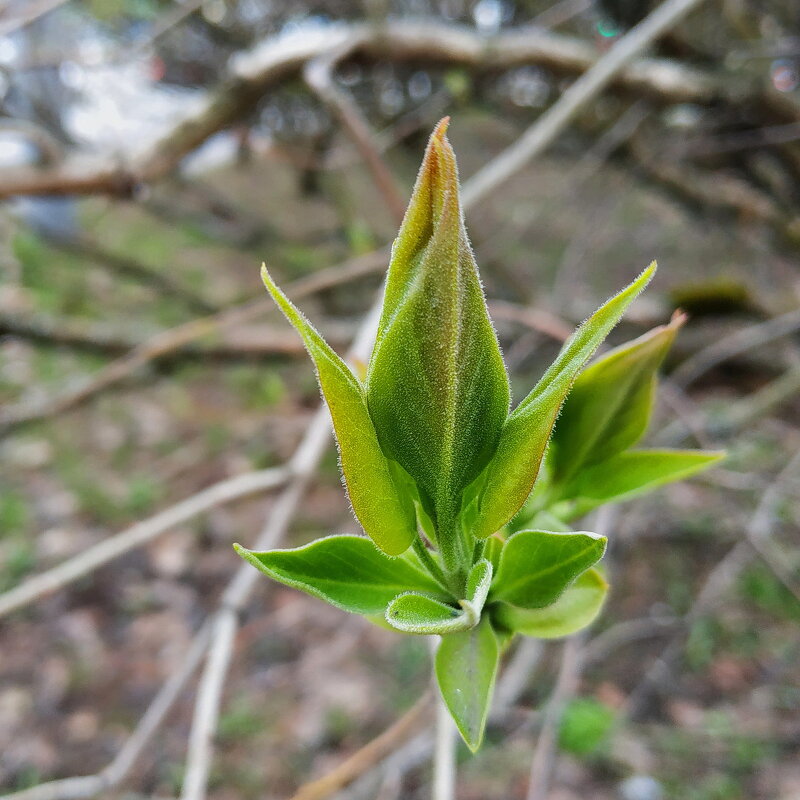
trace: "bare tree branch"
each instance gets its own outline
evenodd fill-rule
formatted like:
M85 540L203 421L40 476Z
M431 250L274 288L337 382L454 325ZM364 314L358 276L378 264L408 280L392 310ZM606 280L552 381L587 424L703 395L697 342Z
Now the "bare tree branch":
M432 692L429 690L422 695L413 706L388 728L370 741L323 777L305 784L292 796L291 800L322 800L350 783L385 758L408 740L428 714L432 701Z
M786 490L786 482L800 466L800 451L789 461L762 495L746 529L746 540L739 542L731 548L723 559L711 570L687 613L682 617L680 628L628 697L625 706L625 712L628 717L634 719L642 712L652 693L666 683L673 665L682 653L685 639L693 623L707 613L720 602L733 583L761 550L754 549L753 541L761 545L770 538L774 525L774 509Z
M800 309L795 309L770 320L741 329L724 338L717 340L682 363L671 375L672 382L683 389L714 367L748 350L762 346L794 332L800 329Z
M520 28L487 38L465 27L428 20L424 22L393 21L377 26L362 24L341 24L316 32L305 31L268 39L232 60L227 77L211 92L205 104L144 151L120 160L74 153L52 168L27 167L0 171L0 197L27 194L82 194L103 193L130 196L139 184L156 181L173 171L184 158L212 135L246 117L260 97L285 80L298 74L307 63L334 52L347 51L362 59L383 61L457 64L475 70L502 69L534 63L562 74L582 74L602 58L592 43L535 28ZM709 103L726 92L726 83L715 77L666 60L648 59L628 63L643 47L639 47L609 70L606 58L602 85L614 81L618 87L647 95L666 103L685 102ZM663 31L645 29L645 45ZM792 109L784 109L788 121L795 120ZM688 8L697 2L681 0Z
M122 357L107 365L88 380L55 396L36 403L27 402L0 410L0 436L22 425L64 413L128 379L143 367L162 358L167 358L196 340L258 318L275 307L268 295L213 315L200 318L152 336ZM287 286L290 297L296 299L384 269L388 259L388 249L383 249L355 258L335 267L324 269Z
M376 186L382 195L385 203L398 224L402 221L405 211L405 203L401 190L387 166L375 142L375 138L366 119L356 103L348 93L336 85L334 78L334 71L337 65L352 52L359 42L353 41L344 48L318 57L307 64L303 73L306 82L340 120L346 129L365 163L371 172Z
M166 531L215 507L254 494L277 488L290 477L290 470L275 468L241 475L220 482L180 502L149 519L136 524L126 530L107 539L53 568L31 578L0 596L0 618L89 574L105 564L137 547L144 545Z
M544 150L590 100L595 97L616 78L624 73L625 68L645 49L693 9L699 6L704 0L665 0L657 9L621 38L613 47L564 92L557 102L543 114L537 122L508 148L473 177L464 195L464 203L485 197L534 157Z
M164 684L153 700L134 731L107 767L95 775L74 777L49 782L3 796L1 800L83 800L111 790L121 784L128 775L177 700L186 684L200 665L210 638L210 626L207 622L195 636L183 661Z

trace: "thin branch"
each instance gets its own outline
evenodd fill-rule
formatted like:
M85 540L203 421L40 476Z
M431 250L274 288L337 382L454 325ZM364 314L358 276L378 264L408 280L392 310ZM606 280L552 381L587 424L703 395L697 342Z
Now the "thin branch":
M286 469L276 468L240 475L220 482L180 502L149 519L138 523L118 534L107 539L53 568L31 578L0 596L0 617L19 609L87 575L116 558L151 541L164 532L212 508L254 494L276 488L288 479L290 471Z
M213 731L218 715L239 613L245 606L260 575L249 564L243 564L236 573L223 594L219 610L215 615L212 642L202 681L202 702L198 702L193 719L185 778L181 796L183 800L203 800L206 795L208 777L213 758ZM330 417L324 405L317 413L289 464L292 477L286 488L278 498L262 531L255 544L255 549L262 550L274 548L286 532L309 481L327 446L330 436ZM367 361L371 350L380 310L380 302L377 300L365 319L348 356L350 360Z
M199 339L258 318L275 307L271 299L266 295L214 315L200 318L152 336L124 356L107 365L89 379L58 395L36 403L26 403L0 410L0 436L20 426L61 414L86 402L103 392L118 385L152 362L168 357ZM349 260L338 266L325 269L287 286L290 298L297 299L384 269L388 259L388 247Z
M72 317L62 317L34 313L4 312L0 309L0 336L11 336L32 341L40 345L71 348L108 355L117 356L146 346L146 341L127 332L119 322L113 324L98 322ZM250 360L264 356L295 355L305 352L301 340L288 328L261 324L256 328L245 328L228 332L220 331L223 337L201 344L183 343L170 350L160 350L150 361L158 363L180 359L205 360ZM334 325L326 328L326 337L335 345L344 342L348 325ZM162 336L165 330L155 335Z
M10 16L7 18L0 19L0 37L5 37L33 23L37 20L61 6L66 4L69 0L41 0L37 3L29 3L22 14Z
M448 709L441 696L437 692L436 703L436 721L434 745L434 765L432 795L432 800L454 800L456 783L456 759L457 731L453 720Z
M771 320L744 328L714 342L685 361L671 374L671 382L683 389L707 372L725 361L750 350L764 345L800 330L800 309L795 309Z
M309 61L346 48L355 56L371 61L449 63L477 70L510 68L534 63L561 73L580 74L604 61L603 86L613 79L621 88L647 94L666 103L683 102L708 103L726 93L725 82L667 60L649 59L626 63L660 32L641 31L647 40L620 64L612 64L589 42L533 28L510 30L488 38L468 28L430 20L422 22L392 20L383 25L342 24L319 31L300 30L295 34L270 38L232 59L229 72L199 110L181 119L172 130L141 153L122 159L74 154L51 168L25 167L0 171L0 198L17 195L110 193L129 197L140 184L159 180L175 170L185 157L214 134L229 127L247 115L264 92L298 74ZM688 9L700 0L679 0ZM621 54L618 48L631 32L609 51ZM678 18L667 20L660 19L665 26ZM672 0L663 7L674 7Z
M546 111L519 139L474 176L464 194L465 204L486 197L530 160L543 151L589 102L601 92L647 47L676 24L682 17L701 4L704 0L666 0L657 9L615 43L613 47L567 89L555 104Z
M556 315L546 310L521 305L501 300L493 300L488 303L492 319L498 319L512 321L543 334L559 342L563 342L572 334L574 327Z
M189 680L200 665L210 638L210 627L207 623L196 634L183 661L163 685L153 700L134 731L107 767L95 775L68 778L49 782L24 790L3 796L1 800L83 800L111 790L120 785L128 776L147 745L161 726Z
M306 66L303 73L306 83L336 115L343 124L372 175L373 179L396 223L400 223L403 219L405 211L405 202L401 190L382 157L369 124L357 104L347 92L336 85L334 74L336 66L354 50L359 42L351 41L344 47L321 56L309 62Z
M569 638L564 644L561 663L556 683L544 713L544 718L532 760L526 800L545 800L549 792L549 788L557 750L558 729L564 709L577 690L583 659L583 637L578 635Z
M351 783L404 744L417 729L428 714L432 699L432 693L429 689L418 699L416 703L388 728L354 753L330 772L320 778L303 785L291 798L291 800L322 800Z
M625 706L625 715L634 720L643 710L651 694L668 680L673 665L682 653L684 640L693 623L706 614L718 603L747 566L751 563L758 552L753 546L752 541L763 543L770 538L774 524L774 509L786 490L786 484L791 476L800 466L800 451L786 465L762 495L746 529L746 540L739 542L731 548L723 559L711 570L688 612L682 618L681 627L628 697Z
M208 314L213 313L219 309L193 289L175 280L169 271L162 271L127 255L112 252L86 234L75 238L57 239L48 243L53 247L73 255L85 261L90 261L123 275L140 282L155 293L174 298L193 313Z

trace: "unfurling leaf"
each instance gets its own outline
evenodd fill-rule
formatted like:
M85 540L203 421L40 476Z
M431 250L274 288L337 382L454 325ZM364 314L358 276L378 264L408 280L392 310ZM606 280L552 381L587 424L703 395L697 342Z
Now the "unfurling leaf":
M586 469L577 474L564 491L563 497L572 501L570 518L581 516L601 504L626 500L668 483L682 480L712 466L725 456L725 452L682 450L631 450L619 454L597 465Z
M388 555L398 555L408 548L416 534L416 517L412 498L406 495L394 480L390 466L380 447L368 410L364 390L355 375L273 282L266 268L262 266L262 277L268 290L287 318L300 334L315 364L322 393L329 407L340 454L341 467L354 513L368 535Z
M257 552L235 545L237 552L246 560L274 580L317 597L343 610L364 615L383 615L388 605L399 593L411 590L425 591L436 597L442 597L441 589L430 576L416 567L409 559L388 557L379 551L371 541L361 536L342 535L320 539L300 548Z
M386 609L386 621L394 628L402 632L424 635L443 635L467 630L475 626L478 620L466 610L458 608L425 595L414 592L407 592L393 599Z
M565 482L584 467L601 462L625 450L638 442L647 429L653 404L657 371L685 319L684 315L676 315L671 322L609 352L583 371L576 380L566 400L554 430L550 458L554 483Z
M503 527L522 506L532 488L559 412L572 385L581 369L618 321L626 309L652 278L657 266L653 263L628 287L609 300L574 332L555 361L530 393L509 416L503 428L496 452L485 473L475 482L482 484L473 534L482 539Z
M416 592L407 592L394 599L387 608L385 618L389 625L401 632L428 635L443 635L470 629L478 624L490 588L492 575L492 564L483 558L473 566L468 576L465 599L459 600L460 609L435 599L429 595Z
M493 569L492 563L484 558L474 564L468 576L466 590L466 597L459 602L463 609L474 616L477 625L477 623L488 595L492 581Z
M592 623L602 608L609 586L598 570L591 568L576 578L572 585L553 603L543 608L523 609L501 602L493 604L491 608L491 616L494 623L498 628L533 637L545 639L564 637L577 632Z
M480 747L484 732L496 676L499 658L499 645L489 619L484 617L477 626L466 632L447 635L443 637L436 654L435 670L442 697L464 740L473 753Z
M520 608L533 609L546 607L557 600L577 576L596 563L604 554L607 541L605 537L590 532L562 533L539 531L522 531L511 536L504 546L500 559L500 563L490 594L490 601L504 601Z
M460 209L455 156L445 134L445 120L432 135L399 236L395 242L387 280L383 310L366 384L369 410L383 451L414 477L424 504L438 528L438 543L448 566L455 566L455 522L463 489L478 475L493 454L508 410L509 398L508 382L497 339L489 318L477 270Z

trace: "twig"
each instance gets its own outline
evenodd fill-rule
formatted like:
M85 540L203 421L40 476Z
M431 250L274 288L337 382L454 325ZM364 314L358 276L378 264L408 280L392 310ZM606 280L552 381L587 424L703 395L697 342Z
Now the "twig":
M429 690L420 697L415 704L388 728L350 756L328 774L304 785L292 796L291 800L322 800L352 782L407 741L427 715L431 704L432 692Z
M721 600L725 592L753 559L758 551L753 548L752 541L765 542L772 534L774 508L785 490L785 484L789 478L800 466L800 452L797 452L762 495L746 529L747 539L736 544L708 575L700 591L686 615L681 620L681 627L629 696L625 705L625 714L633 720L641 713L651 693L668 678L672 665L682 652L684 639L694 622L706 613Z
M151 362L167 357L203 337L259 317L275 307L269 297L261 297L211 316L200 318L152 336L121 358L107 365L87 381L58 395L36 403L26 403L0 410L0 436L20 426L61 414L78 406L104 391L123 382ZM290 297L296 299L378 271L385 267L388 257L388 248L383 249L354 258L336 267L329 268L297 281L288 287Z
M0 19L0 36L7 36L31 24L40 18L61 6L66 4L69 0L40 0L40 3L30 3L23 13L17 16L11 16L7 19Z
M203 694L195 709L184 783L181 796L183 800L204 800L213 756L213 731L218 716L224 683L239 615L260 576L249 564L242 564L223 594L219 610L215 616L210 654L202 679ZM330 437L330 419L326 408L321 406L289 464L292 478L272 509L266 524L255 545L255 549L264 550L275 547L286 531L308 483L325 450ZM377 301L363 322L349 355L352 360L367 361L371 349L381 304Z
M687 13L701 4L704 0L666 0L658 8L624 36L602 57L567 89L555 104L539 118L537 122L512 145L476 174L465 189L464 202L472 202L477 198L482 198L492 193L500 184L513 175L532 158L542 152L589 101L595 97L637 56L649 45L678 22Z
M727 360L750 350L769 343L777 339L790 334L800 329L800 309L795 309L773 319L747 327L713 343L682 363L671 375L672 384L685 388L706 372Z
M18 792L3 796L1 800L83 800L114 789L129 775L143 751L165 719L191 677L200 665L209 641L210 627L207 623L198 631L181 665L173 672L154 698L134 731L114 758L105 768L95 775L68 778L49 782Z
M103 247L90 236L84 235L76 238L53 239L48 242L51 246L84 260L90 261L140 282L155 292L177 299L188 309L194 313L209 314L219 310L216 306L190 288L182 285L173 278L169 272L164 272L129 256L115 253Z
M575 328L556 315L546 310L529 307L505 301L493 300L488 303L491 315L495 319L501 319L516 322L538 332L542 333L559 342L564 342L572 333Z
M138 523L124 531L103 541L78 555L53 568L31 578L0 596L0 618L89 574L103 565L137 547L144 545L166 531L214 507L257 493L276 488L288 479L290 470L275 468L241 475L222 481L180 502L149 519Z
M120 355L145 346L147 341L127 333L119 323L100 323L72 317L61 317L34 313L4 312L0 309L0 336L8 335L32 341L44 346L67 347L107 355ZM222 338L201 344L185 343L170 350L162 350L151 360L155 363L189 358L195 360L250 360L264 356L293 355L305 352L301 342L293 332L284 326L280 328L261 324L256 328L231 331L227 337L221 329ZM347 326L334 326L326 328L327 338L335 344L343 341ZM166 331L154 335L162 336Z
M601 56L592 44L575 38L531 28L512 30L487 38L468 28L426 19L424 23L392 20L381 26L343 23L320 34L301 30L296 34L270 38L232 60L229 72L199 110L179 121L172 130L142 153L119 160L103 156L70 155L52 168L27 167L0 171L0 198L17 195L110 193L129 197L140 184L159 180L177 168L184 157L217 132L231 126L248 113L268 89L298 74L309 61L354 43L353 55L369 60L397 62L418 61L457 64L473 69L502 69L534 63L564 73L579 74L608 59L608 53ZM613 65L609 77L603 76L603 86L613 77L621 87L650 95L666 103L689 102L708 103L726 94L725 82L667 60L647 59L631 64ZM680 0L688 9L700 0ZM643 43L636 53L658 34L658 30ZM784 121L793 121L790 108ZM615 52L625 37L609 52ZM671 0L664 7L676 7Z
M583 636L579 635L568 638L564 645L561 663L555 687L547 705L531 765L529 782L526 800L543 800L547 797L556 754L559 724L565 707L577 690L583 658Z
M375 142L375 138L366 119L357 105L348 93L337 86L334 79L334 71L338 63L350 54L360 42L350 41L342 48L318 57L307 64L303 73L306 82L319 97L333 110L347 130L362 158L372 174L375 185L381 193L385 203L398 224L402 221L405 211L405 203L401 192L392 174L387 167Z
M455 796L456 774L456 755L457 733L455 725L442 698L437 693L436 704L436 721L434 747L434 767L432 793L432 800L454 800Z

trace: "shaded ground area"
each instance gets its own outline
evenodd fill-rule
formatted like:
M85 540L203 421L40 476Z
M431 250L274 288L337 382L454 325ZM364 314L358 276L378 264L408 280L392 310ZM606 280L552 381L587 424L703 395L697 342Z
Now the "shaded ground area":
M725 590L723 602L693 621L684 647L630 720L621 711L692 605L709 572L743 536L758 499L799 446L797 396L761 408L752 397L797 364L796 343L784 340L748 351L703 374L684 395L668 390L650 436L653 443L726 446L730 458L715 472L620 508L611 531L612 594L607 609L590 634L597 645L561 727L563 751L551 798L620 797L620 783L636 773L653 777L667 797L703 800L800 797L799 603L764 562L754 558ZM184 354L136 371L130 379L69 412L7 432L0 445L0 587L9 587L222 478L285 462L318 404L313 371L300 354L267 355L234 349L220 357ZM265 259L282 282L309 275L388 241L394 227L360 166L322 175L318 194L304 196L298 171L279 161L257 161L204 176L199 202L178 185L159 189L161 201L184 212L167 220L159 207L92 200L80 204L80 219L99 256L47 243L6 216L0 311L63 321L138 339L194 318L198 302L218 309L259 296L258 264ZM667 369L723 336L798 306L797 259L746 219L718 218L684 206L614 160L589 173L577 167L584 145L567 137L551 157L528 169L468 219L489 297L549 310L574 323L656 257L661 268L655 285L611 339L617 342L667 320L678 297L694 314ZM270 498L257 497L216 509L0 623L0 787L12 791L50 778L93 772L107 764L182 654L238 563L231 542L252 543L270 509ZM391 723L425 689L429 668L425 642L389 633L264 580L237 639L212 784L213 798L286 798L302 782L322 773ZM459 798L523 798L533 737L554 681L559 644L550 645L477 758L463 754ZM39 401L97 373L111 358L101 346L52 346L10 333L0 340L0 403L9 408ZM180 782L192 707L189 691L140 763L125 795L175 796ZM299 544L321 534L357 530L340 487L335 454L330 451L285 544ZM300 303L311 318L343 340L368 306L380 282L377 275L318 293ZM517 396L523 396L559 345L516 322L498 321ZM518 132L479 114L464 114L450 129L463 174L470 175ZM775 508L772 553L791 572L797 568L800 481L791 474ZM427 796L428 766L423 763L396 777L378 775L359 791L409 798ZM390 154L389 164L409 188L420 151L416 144ZM169 280L169 292L103 256L102 250L130 260ZM259 335L259 325L282 326L273 313L239 329L239 343ZM220 200L229 219L220 226Z

